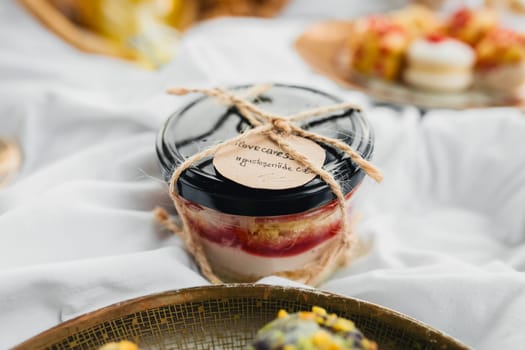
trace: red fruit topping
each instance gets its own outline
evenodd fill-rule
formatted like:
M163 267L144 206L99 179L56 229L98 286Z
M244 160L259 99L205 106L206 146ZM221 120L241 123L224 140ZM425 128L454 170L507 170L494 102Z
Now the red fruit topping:
M438 34L431 34L426 37L426 38L429 42L436 43L442 42L446 40L450 40L450 38L448 38L442 35Z
M296 255L302 253L311 249L330 238L334 237L339 231L341 227L341 221L336 221L323 227L318 228L311 234L292 241L286 239L276 242L258 241L250 238L249 232L238 227L204 227L195 220L188 220L194 231L207 240L226 246L239 248L248 253L255 255L267 257L284 257Z
M461 8L451 16L451 26L459 29L460 28L466 26L473 16L473 12L470 9L466 8Z

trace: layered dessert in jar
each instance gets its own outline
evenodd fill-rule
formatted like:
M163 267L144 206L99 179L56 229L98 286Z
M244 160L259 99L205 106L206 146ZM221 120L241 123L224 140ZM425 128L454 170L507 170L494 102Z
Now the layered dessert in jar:
M224 176L214 166L213 158L209 157L185 170L178 180L176 186L181 199L180 214L184 219L187 231L199 242L214 273L224 282L252 282L269 275L280 275L301 281L308 270L318 266L321 257L334 250L341 241L343 218L334 196L329 186L317 176L302 185L281 189L255 188L243 185ZM237 136L251 127L240 112L209 97L200 97L170 117L158 136L157 151L165 179L170 180L173 170L187 158L211 146ZM313 118L302 122L302 128L315 133L344 141L365 158L369 159L373 152L374 138L372 130L359 110L349 109ZM273 85L271 89L251 100L262 109L278 115L289 115L308 109L340 103L340 99L316 90L297 86ZM325 144L317 144L325 155L323 168L331 172L340 185L345 196L347 216L351 214L351 200L364 176L364 172L349 159L343 152ZM326 277L341 261L334 260L330 266L323 266L322 277ZM252 167L261 166L261 172L266 171L255 152ZM240 87L231 90L241 95L249 87Z
M222 213L189 201L184 201L184 211L193 233L200 237L208 259L213 269L226 281L254 281L261 277L277 274L292 278L300 278L303 269L319 259L321 255L338 243L339 233L342 225L340 212L335 201L319 208L295 214L272 216L255 216L235 215ZM328 266L324 274L327 275L336 266ZM347 200L352 197L349 193Z

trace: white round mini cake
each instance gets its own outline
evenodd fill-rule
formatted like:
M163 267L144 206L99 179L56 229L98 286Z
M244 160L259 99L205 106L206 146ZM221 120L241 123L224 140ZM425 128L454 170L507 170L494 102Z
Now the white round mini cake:
M472 84L473 78L473 66L475 62L475 53L471 47L455 39L438 36L431 36L421 39L416 39L410 46L407 53L407 66L403 74L403 78L405 82L415 87L428 90L448 92L460 91L466 89Z

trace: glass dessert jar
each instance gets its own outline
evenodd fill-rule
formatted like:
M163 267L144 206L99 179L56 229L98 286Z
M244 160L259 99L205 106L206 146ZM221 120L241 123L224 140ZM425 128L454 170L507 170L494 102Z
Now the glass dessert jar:
M221 175L213 165L213 158L209 157L185 170L178 180L176 186L182 202L180 215L184 217L187 225L186 230L199 241L214 273L225 282L250 282L269 275L278 274L300 280L303 273L317 264L321 256L330 252L340 241L342 218L333 194L329 186L317 176L303 185L284 189L263 189L244 186ZM169 181L175 168L189 157L207 148L237 136L251 127L235 107L227 106L210 97L201 97L179 110L167 120L157 139L157 152L164 178ZM305 130L345 142L365 159L370 159L374 146L374 135L367 121L358 110L350 109L302 121L300 125ZM285 116L309 109L340 103L339 99L320 91L300 86L275 85L252 100L262 109L272 113ZM346 199L347 214L350 215L350 199L366 174L341 151L325 144L319 143L325 154L323 168L331 173L340 184ZM241 95L250 87L243 86L232 89ZM331 266L323 266L325 276L334 269L336 262Z

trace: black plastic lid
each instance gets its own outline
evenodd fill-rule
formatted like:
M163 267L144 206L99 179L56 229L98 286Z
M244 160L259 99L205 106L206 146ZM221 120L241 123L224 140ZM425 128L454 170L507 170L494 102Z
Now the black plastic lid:
M249 216L276 216L303 212L323 205L336 199L329 187L318 177L299 187L283 190L254 189L236 183L223 177L214 169L211 156L183 172L178 181L177 186L179 193L183 198L212 209L225 213ZM235 107L227 107L210 97L200 97L172 115L161 130L157 140L157 152L164 177L168 182L174 169L188 157L211 146L237 135L250 127ZM340 139L348 144L366 159L370 159L374 146L374 137L372 129L359 111L352 109L304 121L301 125L304 129L329 137ZM343 102L336 97L311 88L277 84L253 101L262 109L280 115L287 115L314 108ZM341 185L346 195L361 183L365 173L351 161L346 155L330 146L320 144L326 151L325 169L331 172ZM241 86L231 89L238 92L250 86Z

